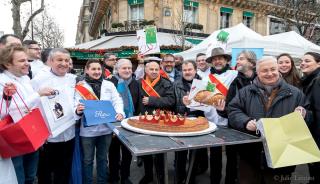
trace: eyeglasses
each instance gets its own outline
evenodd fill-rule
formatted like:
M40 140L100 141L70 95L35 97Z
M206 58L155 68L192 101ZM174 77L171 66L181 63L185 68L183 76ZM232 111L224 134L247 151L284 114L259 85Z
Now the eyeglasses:
M108 59L108 61L117 61L117 59L115 58L111 58L113 59Z
M37 51L41 51L41 48L29 48L27 49L32 49Z
M163 62L168 63L174 63L175 61L168 60L164 60Z

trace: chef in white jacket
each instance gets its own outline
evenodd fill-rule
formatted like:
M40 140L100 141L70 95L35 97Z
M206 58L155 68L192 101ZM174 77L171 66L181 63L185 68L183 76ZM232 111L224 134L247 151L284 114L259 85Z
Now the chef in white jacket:
M42 106L50 106L50 108L45 110L44 114L45 114L47 121L50 115L54 117L54 121L48 122L51 123L66 121L62 123L71 125L65 128L59 135L49 138L47 144L45 144L40 152L38 179L38 183L41 184L53 183L68 184L71 172L73 149L74 151L75 123L74 103L75 81L75 75L67 73L69 71L70 55L67 50L60 48L55 48L50 51L48 61L51 68L49 72L45 72L35 76L32 80L32 84L35 90L44 87L53 87L56 93L53 97L58 96L61 101L55 101L53 106L49 101L46 102L42 100ZM64 101L68 101L68 103L64 103Z
M26 113L26 108L20 97L21 97L30 110L39 106L40 100L40 96L50 96L54 89L49 88L39 88L38 93L32 88L29 77L27 75L29 72L29 64L28 62L25 48L15 45L10 45L0 50L0 68L2 72L0 74L0 98L3 99L1 106L1 119L9 113L15 122L19 121ZM13 163L16 175L16 179L10 167L10 159L3 160L0 156L0 168L2 168L3 164L9 167L5 171L0 169L0 182L5 181L11 181L15 184L17 180L19 184L33 183L37 172L38 158L39 151L35 151L27 154L11 158ZM6 112L7 107L6 106L8 103L8 112ZM16 103L12 102L13 97ZM21 113L19 112L18 108L20 109Z

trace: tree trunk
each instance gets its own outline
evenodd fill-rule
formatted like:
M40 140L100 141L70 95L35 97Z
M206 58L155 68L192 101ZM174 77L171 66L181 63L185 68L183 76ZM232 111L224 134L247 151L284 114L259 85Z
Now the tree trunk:
M18 1L12 0L11 3L12 3L12 7L11 12L12 10L13 25L12 29L13 29L15 35L16 35L22 39L22 29L20 19L20 9L21 3Z
M14 32L14 34L18 36L22 40L24 39L29 31L29 26L31 22L36 15L40 13L44 10L44 0L41 0L41 7L37 10L32 13L28 19L25 26L23 30L22 31L21 20L21 14L20 16L21 10L20 12L21 4L22 4L29 1L29 2L32 0L11 0L12 7L11 12L12 12L13 26L12 28Z

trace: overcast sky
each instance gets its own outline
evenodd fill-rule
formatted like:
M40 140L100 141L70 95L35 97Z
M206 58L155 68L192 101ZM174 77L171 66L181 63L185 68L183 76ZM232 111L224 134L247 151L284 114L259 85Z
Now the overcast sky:
M65 41L64 46L66 47L75 45L75 39L77 27L78 17L79 13L83 0L45 0L47 10L50 15L55 18L56 22L57 22L64 33ZM13 33L12 27L11 6L9 2L11 0L0 0L0 31L4 31L5 34L9 33ZM30 3L27 2L22 8L25 14L29 12L30 8ZM33 0L34 7L34 11L36 10L41 0Z

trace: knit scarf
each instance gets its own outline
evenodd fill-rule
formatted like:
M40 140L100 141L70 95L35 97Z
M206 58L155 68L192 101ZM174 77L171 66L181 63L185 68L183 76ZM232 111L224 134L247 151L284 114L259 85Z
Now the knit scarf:
M101 76L99 79L93 79L86 74L85 77L85 81L90 85L93 90L93 91L98 98L100 99L101 89L102 82L103 80Z
M266 85L262 84L258 77L256 77L253 82L255 86L256 85L258 87L259 91L261 91L263 95L263 99L266 111L270 108L271 105L273 100L276 96L283 81L283 79L279 78L279 80L273 85Z
M126 80L122 79L118 74L113 76L118 80L117 89L117 90L121 96L124 104L124 111L127 118L133 116L134 108L132 97L129 87L130 82L131 84L132 78L132 77Z

